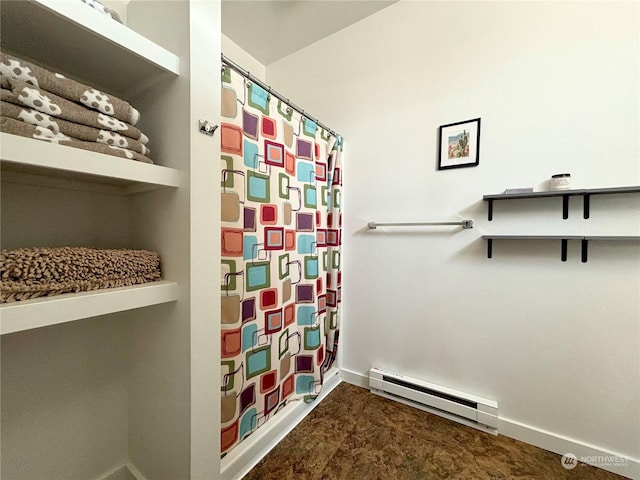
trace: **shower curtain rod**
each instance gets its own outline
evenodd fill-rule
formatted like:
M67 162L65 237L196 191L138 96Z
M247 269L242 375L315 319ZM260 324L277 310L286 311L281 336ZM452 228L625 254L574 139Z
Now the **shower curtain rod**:
M245 70L223 54L221 56L222 62L252 82L256 84L272 95L280 100L293 109L299 112L306 118L312 121L322 128L326 130L331 134L337 137L341 137L338 133L328 127L317 119L307 113L288 99L252 75L249 71Z

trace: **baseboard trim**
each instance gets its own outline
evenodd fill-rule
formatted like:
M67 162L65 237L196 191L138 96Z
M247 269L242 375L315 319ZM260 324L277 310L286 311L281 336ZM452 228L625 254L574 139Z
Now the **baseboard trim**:
M515 439L561 455L574 454L580 461L634 480L640 480L640 459L631 457L614 452L551 432L547 431L506 418L499 418L499 434ZM579 464L576 469L580 468Z
M126 464L113 470L109 473L99 476L97 480L127 480L127 472L128 470Z
M263 426L237 446L221 460L221 468L220 475L223 480L240 480L245 475L310 413L342 380L338 368L333 368L325 376L325 382L321 392L313 403L296 402L289 405L270 420L267 425Z
M524 442L561 455L571 453L583 462L634 480L640 480L640 459L627 456L614 452L551 432L547 431L506 418L499 417L498 430L499 434ZM364 388L369 388L369 376L342 368L341 373L342 379L346 382Z
M130 464L126 465L127 469L127 480L147 480L147 479L134 465L130 463Z
M369 376L362 374L349 370L342 368L340 372L343 380L348 383L364 388L369 389Z
M97 480L147 480L136 467L129 463L116 468L109 473L100 476Z

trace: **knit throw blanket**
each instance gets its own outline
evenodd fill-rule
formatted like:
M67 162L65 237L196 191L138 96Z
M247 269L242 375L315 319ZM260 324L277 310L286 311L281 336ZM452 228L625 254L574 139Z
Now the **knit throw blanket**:
M77 247L61 247L57 248L24 248L0 251L0 268L1 288L0 303L6 303L44 296L51 296L65 293L87 291L105 288L123 287L161 280L160 260L158 253L144 250L116 249L97 249Z

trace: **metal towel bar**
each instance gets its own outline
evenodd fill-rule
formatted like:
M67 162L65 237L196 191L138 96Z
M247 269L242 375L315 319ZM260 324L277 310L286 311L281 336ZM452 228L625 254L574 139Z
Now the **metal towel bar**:
M411 222L393 223L389 223L369 222L367 225L369 229L375 229L379 226L457 226L461 226L465 229L473 228L473 220L468 219L464 220L455 222Z

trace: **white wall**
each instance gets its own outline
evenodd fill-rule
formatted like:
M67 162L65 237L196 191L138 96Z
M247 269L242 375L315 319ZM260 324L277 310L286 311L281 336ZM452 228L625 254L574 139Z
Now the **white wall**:
M264 65L236 43L224 34L221 34L222 44L222 53L231 60L260 80L264 81L266 76L266 69Z
M346 137L345 170L343 368L364 376L372 364L499 401L500 417L638 459L640 440L640 265L638 243L591 243L588 263L581 263L579 241L569 244L569 261L561 263L559 242L495 242L493 259L488 260L482 234L566 234L639 235L640 195L592 197L591 220L583 220L579 198L572 199L570 220L562 220L560 199L496 202L494 222L488 223L482 195L522 186L542 187L552 173L571 172L575 188L640 184L638 7L638 3L412 2L401 2L267 67L267 82ZM480 167L446 171L436 171L437 129L442 124L482 117ZM455 228L365 231L367 221L445 220L472 217L477 228L461 231Z
M93 478L127 462L128 397L126 369L129 363L129 353L126 342L127 326L121 315L110 315L2 336L1 348L2 380L2 433L1 438L3 478L30 480L40 478L79 480Z

